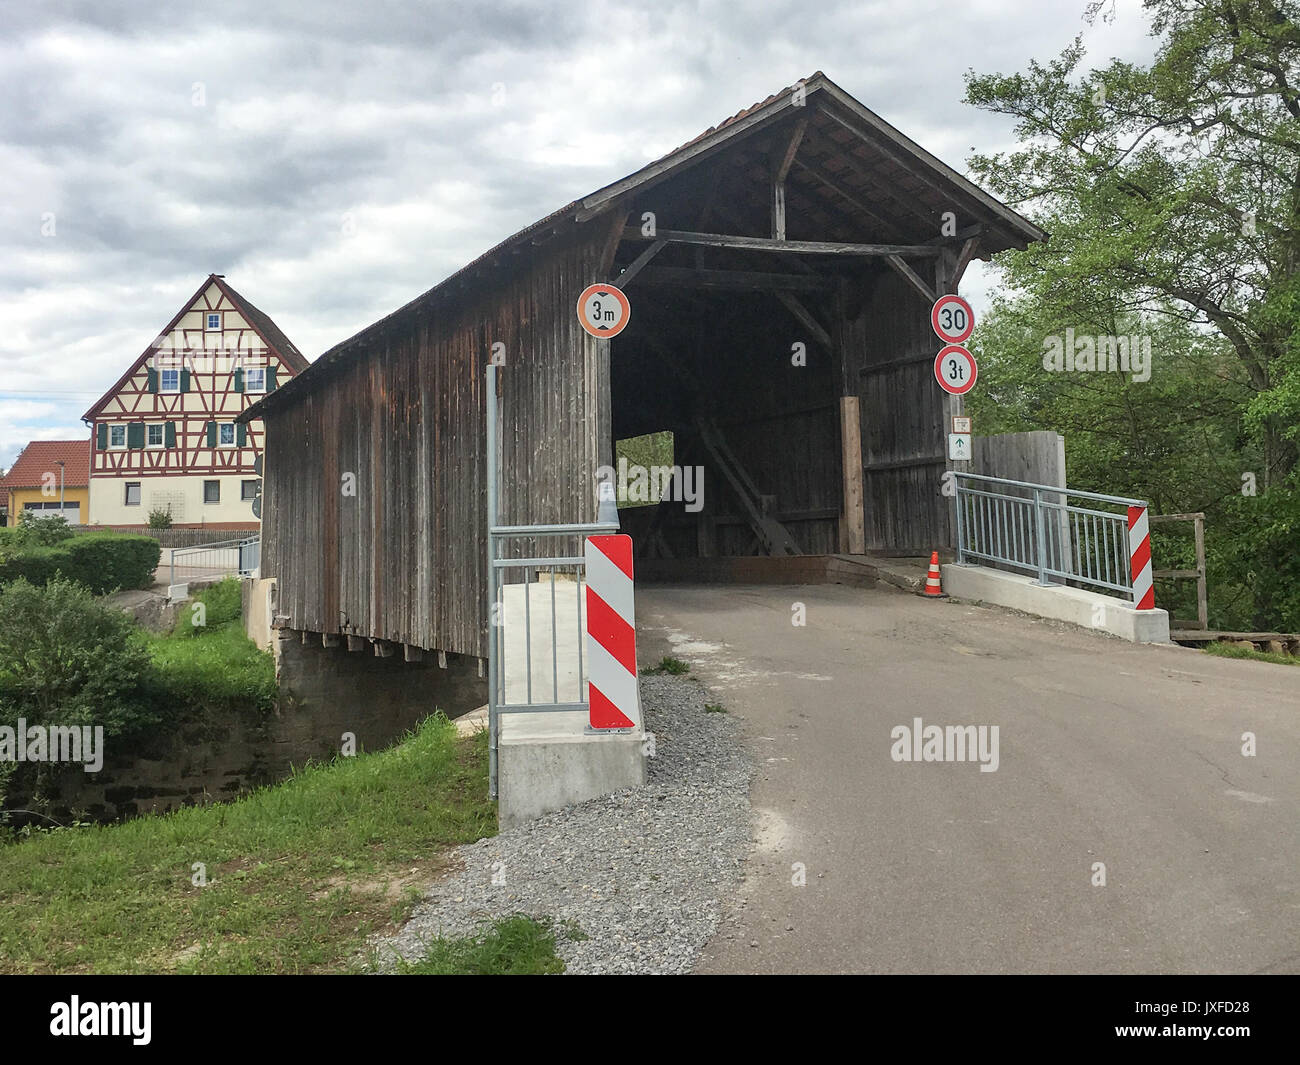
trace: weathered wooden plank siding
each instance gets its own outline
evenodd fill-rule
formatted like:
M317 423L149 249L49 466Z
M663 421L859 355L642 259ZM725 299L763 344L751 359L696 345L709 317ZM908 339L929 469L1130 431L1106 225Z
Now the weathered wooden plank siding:
M598 275L606 227L588 226L578 239L556 240L509 274L458 293L441 294L379 326L307 394L268 415L268 458L265 478L264 571L279 577L279 610L291 627L313 631L350 633L464 654L485 656L486 518L484 372L494 342L505 344L505 365L500 372L502 468L499 482L501 517L506 524L595 520L595 472L608 445L608 344L582 332L574 310L578 293ZM344 495L344 476L354 475L356 495Z
M849 386L855 381L860 400L867 551L923 552L951 544L950 500L942 495L941 479L946 460L946 396L933 380L933 359L940 346L929 323L929 306L893 272L876 275L868 282L868 294L857 315L841 323Z

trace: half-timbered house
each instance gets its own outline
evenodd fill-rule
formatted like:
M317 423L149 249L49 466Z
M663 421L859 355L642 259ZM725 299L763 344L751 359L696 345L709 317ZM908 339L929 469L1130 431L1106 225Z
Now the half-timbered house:
M256 466L263 447L263 422L237 423L236 419L249 406L309 366L306 359L273 321L236 291L219 275L209 275L155 340L129 366L118 381L82 416L91 426L89 523L116 526L145 525L153 511L169 513L174 526L253 530L258 524L260 482Z

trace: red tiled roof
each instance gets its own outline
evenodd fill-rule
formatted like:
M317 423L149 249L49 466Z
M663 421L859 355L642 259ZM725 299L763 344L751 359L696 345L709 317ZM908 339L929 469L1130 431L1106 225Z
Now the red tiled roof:
M666 154L660 159L666 159L688 147L725 128L753 113L793 93L797 85L804 85L825 76L819 69L808 77L800 80L796 85L787 86L777 93L770 95L763 100L755 103L724 120L717 125L709 128Z
M8 490L41 487L43 475L53 473L57 485L59 476L58 460L65 462L64 483L66 487L88 487L90 452L90 439L80 440L32 441L23 450L5 477L0 478L0 489Z

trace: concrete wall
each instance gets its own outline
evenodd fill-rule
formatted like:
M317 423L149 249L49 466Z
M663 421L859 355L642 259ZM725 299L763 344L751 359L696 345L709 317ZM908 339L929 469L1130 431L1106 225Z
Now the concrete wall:
M951 564L942 566L943 589L952 597L994 604L1104 632L1135 643L1170 643L1169 614L1163 609L1138 610L1129 602L1094 591L1059 585L1040 585L1031 577L980 566Z
M388 658L320 646L319 639L303 646L296 634L276 633L281 695L278 708L264 716L251 712L200 715L151 740L133 740L129 754L110 738L103 768L98 774L70 767L54 780L47 813L61 821L80 814L103 820L234 798L256 787L279 782L310 759L326 760L339 753L344 732L355 735L357 750L374 751L390 745L438 708L454 718L478 707L486 701L486 687L474 659L448 655L448 668L440 669L435 655L420 663L405 663L400 654ZM5 802L10 809L29 809L31 797L16 786Z
M241 581L242 607L242 617L246 634L261 649L271 651L277 649L277 635L272 628L276 590L275 578L261 579L245 579Z
M387 745L424 717L440 709L450 717L458 717L487 703L486 679L479 677L476 658L447 654L447 668L439 667L437 654L429 654L420 662L405 662L401 650L386 659L375 655L370 644L360 651L348 651L345 645L323 648L320 635L308 634L308 643L302 643L299 634L281 630L277 634L276 656L282 708L288 716L310 721L309 731L326 739L337 749L341 732L352 731L360 745L371 751Z

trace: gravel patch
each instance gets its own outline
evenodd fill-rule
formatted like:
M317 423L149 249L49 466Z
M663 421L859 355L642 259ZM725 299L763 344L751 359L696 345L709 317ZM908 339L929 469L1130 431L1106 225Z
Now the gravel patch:
M649 759L647 785L565 808L491 838L457 848L464 869L434 885L398 934L371 943L383 968L391 968L395 954L412 961L424 956L430 938L467 936L494 919L518 913L552 920L558 929L557 949L570 974L673 974L687 972L721 921L725 900L738 890L750 850L751 820L748 792L753 766L742 740L740 723L729 714L704 711L711 698L701 685L686 677L648 676L640 680L647 731L654 736L655 755ZM586 938L565 938L562 929L576 927Z

